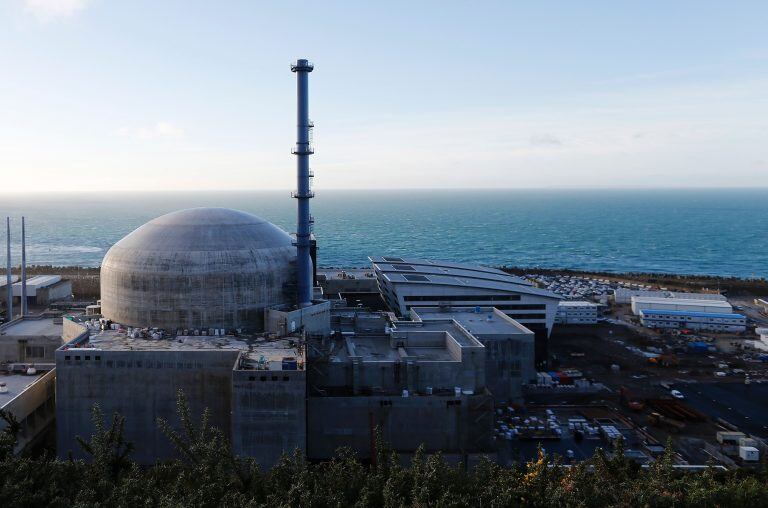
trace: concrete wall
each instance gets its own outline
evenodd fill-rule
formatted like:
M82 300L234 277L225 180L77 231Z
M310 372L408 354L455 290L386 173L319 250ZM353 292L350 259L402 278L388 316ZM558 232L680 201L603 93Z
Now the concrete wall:
M53 285L39 289L37 291L34 301L36 305L47 305L53 302L71 299L72 297L72 283L68 280L63 280Z
M32 384L1 408L12 414L21 425L15 450L17 454L30 444L36 441L54 420L55 416L55 375L55 369L42 375ZM0 431L7 426L4 420L0 420Z
M291 454L296 448L306 451L307 447L306 416L306 372L302 370L271 371L261 370L234 370L232 376L232 443L234 452L238 455L255 458L262 468L268 468L274 465L283 453Z
M30 362L35 363L54 363L54 353L62 344L62 338L58 335L19 335L14 333L14 323L21 322L18 319L0 327L0 363ZM24 317L25 321L38 319L51 320L51 317Z
M349 278L328 278L324 281L320 281L320 284L323 288L325 294L335 294L349 292L374 292L378 290L376 277L357 277L353 279Z
M485 362L484 349L480 343L475 347L462 348L457 358L432 360L417 358L420 347L446 347L446 332L409 332L409 337L422 335L432 337L433 340L418 341L396 349L397 358L379 359L375 356L358 356L355 346L355 341L381 341L374 349L389 350L389 337L346 338L335 343L334 349L347 348L348 359L340 362L313 361L309 374L309 385L324 389L346 391L350 393L380 393L399 394L405 389L415 392L425 392L427 387L431 387L434 391L443 390L453 391L454 387L460 387L465 390L480 391L485 387Z
M326 301L322 301L309 307L287 311L278 309L266 309L265 314L265 331L269 333L275 333L282 337L294 332L304 329L308 334L326 336L330 334L330 302Z
M78 322L65 316L62 321L63 325L62 334L62 342L67 343L78 337L82 334L87 331L87 329L84 324Z
M193 417L198 421L205 408L211 409L211 424L227 433L231 426L232 371L238 354L237 350L205 351L111 351L80 348L56 351L57 376L56 380L57 402L57 452L60 458L66 458L71 450L75 458L84 458L74 436L90 437L92 433L91 408L98 402L107 420L116 412L126 417L125 431L127 439L135 443L134 459L140 464L149 465L158 459L175 455L175 449L157 426L156 418L163 418L175 427L179 426L176 401L178 389L184 391Z
M363 460L371 457L372 428L378 427L384 441L396 451L402 453L411 453L424 443L427 452L464 453L486 452L490 449L494 418L492 397L487 393L470 396L452 397L443 396L395 397L373 396L345 397L309 397L308 456L312 459L328 459L340 447L352 447Z

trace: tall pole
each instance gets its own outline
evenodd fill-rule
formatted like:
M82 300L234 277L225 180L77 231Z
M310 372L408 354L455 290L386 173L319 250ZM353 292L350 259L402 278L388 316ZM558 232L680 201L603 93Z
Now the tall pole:
M309 201L314 195L310 188L309 156L314 152L310 142L310 127L308 107L308 75L313 69L313 65L307 59L301 59L291 66L291 71L297 74L297 140L296 145L292 152L297 158L297 190L293 195L298 201L296 242L297 250L297 283L298 303L299 307L306 307L311 305L312 299L312 263L310 251L311 239L311 219L309 205Z
M6 275L7 301L7 321L13 320L13 298L12 279L11 270L12 266L11 257L11 240L10 217L6 217L7 237L7 249L6 256L7 254Z
M26 256L25 233L25 217L22 215L21 222L21 238L22 242L21 251L21 281L21 315L22 317L27 315L27 291L26 268Z

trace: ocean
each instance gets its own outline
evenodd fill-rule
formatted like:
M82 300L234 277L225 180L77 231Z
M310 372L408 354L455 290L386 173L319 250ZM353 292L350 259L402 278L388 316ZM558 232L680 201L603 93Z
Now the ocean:
M621 272L651 272L748 277L768 277L768 196L765 190L411 190L345 191L320 189L311 203L318 246L319 265L326 267L366 266L368 255L403 255L482 264ZM295 203L286 191L261 192L107 193L0 195L0 217L12 216L15 242L19 242L20 215L27 217L27 255L29 264L97 266L111 245L146 221L173 210L202 206L222 206L250 212L269 220L289 231L295 231ZM14 263L18 263L20 249L16 246Z

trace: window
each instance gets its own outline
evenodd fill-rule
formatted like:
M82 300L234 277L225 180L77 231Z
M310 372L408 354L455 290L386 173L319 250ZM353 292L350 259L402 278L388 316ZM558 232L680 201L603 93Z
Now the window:
M29 358L41 358L45 356L45 348L42 346L26 346L25 348L26 356Z
M518 301L522 298L519 294L503 295L485 295L404 295L403 299L406 301L426 301L430 302L439 301L465 301L478 302L482 301L487 302ZM403 276L406 277L413 277L411 276Z

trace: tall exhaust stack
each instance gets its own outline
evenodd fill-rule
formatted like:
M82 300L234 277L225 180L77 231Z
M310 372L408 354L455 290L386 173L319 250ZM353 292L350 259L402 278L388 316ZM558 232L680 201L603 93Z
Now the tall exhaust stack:
M23 215L21 221L21 263L20 278L21 276L21 316L27 316L27 289L26 266L26 256L25 233L25 217Z
M309 120L308 105L308 75L313 69L313 64L304 58L291 65L291 71L297 74L297 140L296 145L292 152L297 158L297 189L292 195L298 201L297 231L296 235L297 257L297 277L298 303L299 307L306 307L312 304L312 262L310 253L312 220L309 208L309 200L315 195L311 190L310 180L309 157L313 152L310 136L310 130L312 126Z
M12 266L11 255L11 240L10 217L6 217L7 237L7 249L6 256L7 254L6 275L7 301L7 321L13 320L13 298L12 279L11 270Z

